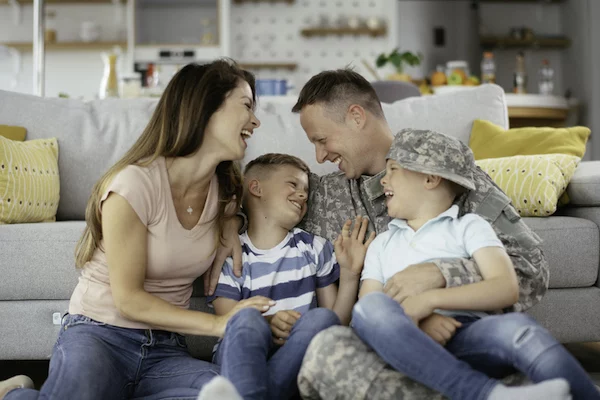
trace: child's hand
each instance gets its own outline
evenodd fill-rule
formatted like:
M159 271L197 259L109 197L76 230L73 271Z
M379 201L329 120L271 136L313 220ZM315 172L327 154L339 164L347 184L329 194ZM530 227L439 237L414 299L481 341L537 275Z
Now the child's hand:
M429 316L433 313L434 307L433 307L425 294L419 294L419 295L407 297L401 304L404 310L405 314L411 318L417 326L421 320Z
M349 220L345 223L340 234L334 243L336 258L341 268L340 272L341 278L345 275L352 278L359 278L364 265L364 261L368 247L375 238L375 234L373 231L366 242L364 242L366 232L368 225L368 219L357 216L351 233L350 231L351 221Z
M438 343L443 346L454 336L457 328L461 327L462 324L455 319L441 314L434 313L419 322L419 328L425 333Z
M270 318L269 322L273 338L273 342L278 345L283 345L289 336L293 326L296 322L301 316L299 312L292 310L280 310Z

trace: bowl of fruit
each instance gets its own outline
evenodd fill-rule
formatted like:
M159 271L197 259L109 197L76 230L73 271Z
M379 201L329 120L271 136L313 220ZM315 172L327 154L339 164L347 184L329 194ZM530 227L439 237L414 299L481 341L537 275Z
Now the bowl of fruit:
M466 61L449 61L445 67L441 65L437 67L436 71L431 74L430 79L433 92L437 94L452 92L468 89L479 85L480 81L478 77L474 75L471 75Z

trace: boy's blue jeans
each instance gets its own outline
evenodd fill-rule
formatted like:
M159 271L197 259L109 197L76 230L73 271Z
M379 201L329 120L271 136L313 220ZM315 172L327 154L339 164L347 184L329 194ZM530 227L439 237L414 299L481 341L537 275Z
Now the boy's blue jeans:
M88 400L125 399L165 400L184 399L195 400L202 386L219 374L218 366L192 357L187 350L184 337L178 334L164 331L121 328L101 323L81 315L66 315L50 360L49 375L40 392L30 389L16 389L8 393L4 400L31 400L41 398L54 400L84 399Z
M519 313L491 316L480 319L456 317L463 324L444 348L420 330L404 312L403 308L395 301L383 293L372 293L361 298L353 310L353 328L359 337L393 368L415 380L454 399L486 399L494 386L499 382L495 380L518 370L535 383L554 378L564 378L569 382L573 399L600 399L600 395L587 374L571 354L543 328L527 315Z
M323 308L315 308L307 312L295 323L285 344L279 347L274 344L270 328L263 315L257 309L242 309L229 320L224 337L215 353L214 360L221 368L221 374L233 383L242 397L246 400L255 399L285 399L298 397L297 378L306 350L313 337L323 330L340 323L339 319L333 311Z

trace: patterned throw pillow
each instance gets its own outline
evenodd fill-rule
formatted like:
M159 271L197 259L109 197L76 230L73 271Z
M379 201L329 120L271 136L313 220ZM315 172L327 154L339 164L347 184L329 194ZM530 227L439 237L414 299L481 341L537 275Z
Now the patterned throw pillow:
M555 212L560 198L570 181L581 159L575 156L560 154L539 155L517 156L479 160L475 163L489 175L500 188L506 193L521 216L549 216Z
M58 144L56 138L31 140L22 142L10 140L0 136L0 224L44 222L55 221L59 200L60 185L59 180L58 157Z

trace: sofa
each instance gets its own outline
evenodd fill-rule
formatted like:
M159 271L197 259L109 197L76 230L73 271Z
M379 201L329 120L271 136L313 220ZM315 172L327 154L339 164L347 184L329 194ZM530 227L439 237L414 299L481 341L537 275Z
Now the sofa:
M72 99L44 98L0 90L0 124L22 126L27 129L27 140L54 137L58 139L59 153L60 197L55 222L0 225L0 360L41 360L49 358L59 329L60 317L68 308L68 301L79 276L74 263L74 248L84 228L85 207L93 185L109 166L116 162L133 143L143 129L156 104L156 99L114 99L86 102ZM528 312L563 342L600 341L600 285L599 281L600 249L600 162L589 161L579 165L567 190L571 203L550 217L525 219L543 240L543 248L550 264L550 288L543 300ZM394 131L407 127L434 129L455 136L468 143L473 119L483 119L508 129L508 113L503 90L497 85L483 85L457 93L411 98L383 105L386 117ZM316 164L313 146L306 139L297 115L290 113L295 97L266 97L259 99L256 113L262 124L250 141L244 162L266 152L286 152L302 157L315 172L322 174L333 171L334 165ZM193 355L208 360L215 338L188 337L188 343ZM211 312L203 298L201 278L195 284L192 308Z

